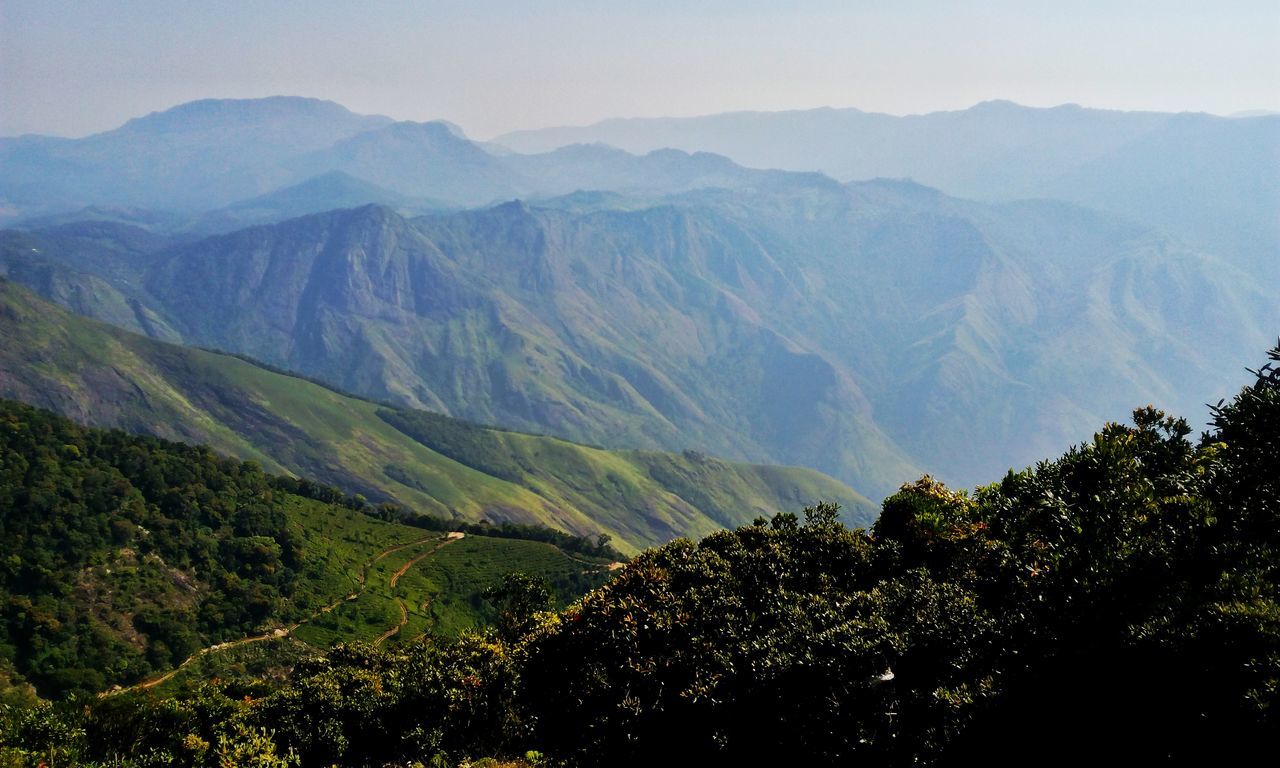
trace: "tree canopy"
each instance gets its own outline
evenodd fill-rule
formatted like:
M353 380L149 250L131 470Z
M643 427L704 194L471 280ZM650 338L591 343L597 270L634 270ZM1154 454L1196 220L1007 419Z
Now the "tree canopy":
M971 492L952 490L926 476L887 498L872 530L847 530L827 503L693 541L678 540L638 555L611 581L560 612L543 611L538 585L515 577L492 594L504 619L502 629L388 651L354 645L298 667L282 688L260 699L234 700L216 686L183 701L131 700L10 718L6 744L34 744L57 727L77 729L78 760L144 763L143 754L186 754L192 764L217 765L219 745L256 744L264 759L300 759L304 765L454 764L483 755L581 765L862 762L869 765L1075 763L1086 759L1232 763L1273 745L1280 734L1280 385L1278 347L1248 388L1214 408L1211 428L1196 440L1188 423L1148 407L1136 410L1131 425L1108 424L1084 445ZM164 729L155 726L157 712L171 713Z

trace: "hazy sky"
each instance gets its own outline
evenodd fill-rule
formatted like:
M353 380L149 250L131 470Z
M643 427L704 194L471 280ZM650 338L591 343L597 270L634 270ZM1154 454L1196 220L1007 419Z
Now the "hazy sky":
M612 116L690 115L732 110L850 106L899 114L959 108L993 97L1044 106L1067 102L1108 108L1211 111L1280 110L1280 0L1005 1L850 0L827 2L548 0L385 1L287 0L0 0L0 136L36 132L75 136L115 127L125 119L196 98L292 94L334 99L354 110L417 120L449 118L479 139L517 128L589 122Z

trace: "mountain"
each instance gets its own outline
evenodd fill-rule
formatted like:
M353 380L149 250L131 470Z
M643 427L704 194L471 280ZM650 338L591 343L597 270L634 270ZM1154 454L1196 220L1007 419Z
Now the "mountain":
M685 118L612 119L588 126L519 131L498 137L494 142L522 153L540 153L571 144L600 143L638 154L664 148L718 153L746 167L822 172L840 180L907 177L955 195L983 199L1015 199L1032 194L1042 180L1056 177L1087 160L1100 157L1159 127L1172 116L1159 113L1133 113L1085 109L1071 104L1051 109L1026 108L1006 101L992 101L964 110L901 117L852 109L822 109L776 112L740 112Z
M1088 424L1121 418L1133 402L1152 402L1184 414L1204 413L1195 392L1231 390L1243 374L1231 361L1268 340L1280 319L1265 285L1219 259L1130 221L1051 201L991 205L959 200L913 183L884 181L841 185L822 175L743 171L745 183L732 189L698 188L671 196L578 193L546 204L519 204L410 218L378 206L330 212L167 247L134 257L76 261L76 268L119 284L119 260L141 268L122 271L141 303L186 343L241 353L379 400L619 448L692 449L742 460L814 467L873 495L885 495L927 466L950 482L967 484L1050 454L1055 445L1085 438Z
M1038 194L1118 213L1178 236L1227 259L1273 285L1280 282L1280 116L1227 119L1198 114L1176 115L1155 130L1100 157L1082 164L1039 187Z
M1280 209L1280 116L1222 118L1209 115L1097 110L1068 105L1041 110L995 100L964 110L899 117L844 108L781 112L742 112L687 118L609 120L590 126L519 131L494 140L519 152L544 152L575 143L604 143L636 154L666 148L718 153L748 167L822 172L839 179L907 178L957 196L990 201L1050 197L1095 207L1189 239L1196 247L1216 254L1269 280L1280 279L1274 265L1280 252L1280 225L1274 212Z
M516 155L470 141L457 126L441 121L419 123L353 114L330 102L280 97L260 100L214 100L195 102L128 122L121 128L78 140L32 136L0 140L0 217L29 229L82 221L112 221L160 231L206 233L343 207L374 203L424 210L489 204L519 197L546 197L601 188L662 194L709 186L736 186L750 180L754 174L720 157L666 150L639 157L604 147L574 147L540 156Z
M154 233L168 232L181 229L185 223L185 217L171 212L133 206L107 205L91 205L79 209L26 218L13 224L13 228L27 230L40 230L72 224L103 223L132 226Z
M756 318L754 304L792 291L778 266L763 251L739 267L735 248L750 244L743 233L668 206L624 215L606 211L581 217L511 204L480 211L407 220L385 208L372 207L331 213L249 230L167 251L146 278L146 288L188 343L237 351L369 396L447 412L467 419L553 433L607 445L728 452L740 459L812 465L883 492L916 472L867 419L867 405L850 376ZM754 294L730 291L722 282L727 275L741 287L764 286Z
M286 162L286 167L299 175L306 176L337 170L408 195L425 197L467 205L485 204L517 194L517 187L504 163L467 139L452 125L442 122L397 122L378 129L361 133L324 148L300 155Z
M293 185L279 189L211 211L181 222L174 229L181 231L209 234L233 231L257 224L272 223L288 219L335 209L355 207L372 203L397 208L414 208L441 207L428 201L409 197L334 169ZM31 223L24 223L25 228L32 228Z
M15 223L13 229L45 235L83 230L90 231L95 224L104 229L112 225L137 228L156 236L156 240L188 238L229 232L258 224L273 223L309 214L370 204L384 205L406 212L425 213L454 207L433 200L405 195L355 177L341 171L328 171L312 178L212 210L194 213L182 213L128 206L92 205L81 209L27 218Z
M767 180L771 174L742 167L722 156L706 153L690 153L669 149L658 149L641 156L602 145L572 145L541 154L511 154L501 157L502 162L516 174L526 194L555 197L581 191L605 190L620 193L663 195L703 188L736 188Z
M280 162L301 153L326 147L350 136L391 123L390 118L357 115L332 102L292 97L276 97L264 99L196 101L129 121L120 128L81 139L60 139L36 136L0 139L0 164L5 170L0 185L0 199L28 215L106 203L175 210L218 207L278 187L291 180L277 168Z
M546 437L490 429L399 410L357 398L229 356L161 343L69 314L5 280L0 289L0 396L21 400L89 424L207 445L228 454L256 461L269 471L301 474L377 500L392 500L418 512L447 518L543 524L582 535L610 534L624 550L685 535L699 535L819 499L836 499L847 506L851 521L869 521L872 505L850 489L812 470L736 464L692 453L612 452Z
M106 219L156 228L147 220L207 233L340 207L377 203L401 207L394 196L421 199L414 209L486 205L516 198L536 200L588 190L659 196L706 188L741 188L770 183L767 174L747 168L818 171L838 179L909 178L952 195L993 202L1038 198L1065 200L1122 216L1174 235L1266 281L1279 280L1280 226L1272 212L1280 209L1280 116L1232 117L1086 109L1072 104L1043 110L997 100L965 110L899 117L850 109L735 113L694 118L615 120L585 127L519 132L499 139L520 153L470 141L456 126L442 121L415 123L354 114L331 102L278 96L265 100L202 100L130 121L120 128L78 140L31 136L0 140L0 221L36 220L27 229L68 222L67 214L87 208L73 220ZM200 226L201 213L231 206Z
M180 335L148 306L156 302L137 286L148 255L175 241L135 226L107 220L90 220L48 227L34 232L0 229L0 276L29 287L41 295L79 314L98 319L128 330L167 340L177 340ZM57 254L56 261L45 254Z

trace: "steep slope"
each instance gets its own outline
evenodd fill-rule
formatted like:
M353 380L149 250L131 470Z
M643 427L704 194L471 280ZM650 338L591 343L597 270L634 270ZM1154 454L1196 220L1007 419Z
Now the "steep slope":
M969 482L1040 458L1060 443L1085 438L1090 424L1122 417L1132 402L1151 401L1185 413L1201 412L1195 392L1234 387L1238 374L1229 361L1267 340L1280 317L1264 286L1218 260L1135 224L1063 204L1043 202L993 206L961 201L909 183L880 182L843 186L817 175L777 174L768 183L728 190L695 190L651 207L620 211L543 209L520 204L407 220L381 207L330 213L170 249L148 274L146 288L188 342L238 351L367 395L521 429L543 430L614 447L694 448L736 457L815 467L876 494L885 494L927 465L951 482Z
M581 535L611 534L625 550L682 535L696 535L818 499L838 499L847 505L852 519L868 521L872 506L848 488L811 470L742 466L705 458L611 452L549 438L492 431L447 420L448 429L477 434L520 471L499 477L433 450L444 427L407 434L379 415L384 407L227 356L167 345L68 314L7 281L0 285L0 395L25 401L87 423L209 445L235 456L258 461L269 470L299 473L376 499L391 499L420 512L469 520L489 519L546 524Z
M0 229L0 276L21 284L41 295L79 314L95 318L132 331L167 340L179 341L178 333L150 307L157 303L139 289L140 277L146 266L146 255L173 241L133 226L106 221L84 221L45 228L34 232ZM55 260L45 254L56 254Z
M918 462L957 482L974 482L1001 469L994 457L1018 467L1052 452L1054 444L1087 438L1089 422L1123 419L1132 402L1150 402L1199 419L1206 415L1198 392L1235 390L1245 376L1232 361L1252 346L1265 345L1280 323L1280 310L1266 284L1212 256L1135 224L1061 203L1037 202L990 206L952 199L910 183L879 182L849 185L845 203L834 193L819 197L775 196L767 207L730 194L708 202L768 243L777 262L803 270L810 285L820 288L813 299L773 316L779 327L800 329L826 357L849 365L870 402L878 424Z
M208 240L166 252L146 283L187 342L236 351L371 396L519 429L543 430L614 447L693 448L743 459L809 465L881 494L918 472L870 423L866 401L849 375L759 319L757 305L798 299L785 273L742 231L670 206L624 214L605 211L579 216L510 204L487 210L409 221L378 207L324 214Z

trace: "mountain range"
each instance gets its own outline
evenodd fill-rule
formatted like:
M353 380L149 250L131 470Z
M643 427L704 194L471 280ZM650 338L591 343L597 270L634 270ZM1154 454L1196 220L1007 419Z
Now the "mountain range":
M996 202L1035 198L1059 199L1117 214L1177 236L1272 280L1280 280L1280 133L1280 114L1225 118L1201 113L1164 113L1090 109L1074 105L1035 109L1004 101L990 101L965 110L901 116L831 108L782 112L738 112L686 118L617 119L586 126L521 131L498 137L494 142L519 152L544 152L564 145L601 143L639 154L661 148L721 154L749 167L822 172L842 181L905 177L960 197Z
M420 513L449 519L547 525L581 535L609 534L625 552L682 535L705 533L824 499L843 502L850 522L867 524L874 508L865 498L813 470L736 464L693 453L612 452L552 438L479 427L437 415L403 410L361 399L237 358L159 342L71 314L40 299L13 282L0 280L0 396L47 408L83 423L206 445L230 455L256 461L268 471L300 475L365 495L371 502L392 501Z
M206 232L227 229L226 220L249 225L254 209L288 210L294 215L371 202L407 206L418 210L481 205L521 197L557 196L580 190L608 189L663 193L701 187L734 185L753 175L722 157L662 150L638 156L603 146L569 148L531 156L492 152L465 137L455 125L441 121L418 123L354 114L333 102L281 97L257 100L209 100L191 103L130 121L118 129L79 139L28 136L0 139L0 223L35 219L36 226L67 220L66 215L88 207L87 217L137 219L138 209L152 209L142 217L152 226Z
M692 118L611 120L589 126L520 131L484 144L469 141L457 126L443 121L416 123L355 114L332 102L277 96L269 99L197 101L130 121L118 129L79 139L28 136L0 139L0 224L63 214L85 208L141 208L181 214L167 222L208 234L266 220L256 199L299 184L291 201L275 201L297 215L374 201L420 212L600 190L664 194L707 187L740 188L760 178L751 168L822 172L838 180L909 179L955 196L990 202L1051 198L1107 212L1176 236L1266 281L1280 278L1280 114L1225 118L1199 113L1129 112L1078 107L1031 108L1004 101L984 102L969 109L900 117L848 109L729 113Z
M0 232L0 273L75 311L157 339L238 353L378 401L607 446L711 453L738 460L811 466L876 497L928 469L955 484L971 484L1038 460L1146 401L1199 419L1203 392L1232 392L1245 378L1234 362L1267 344L1280 318L1274 297L1274 215L1274 118L1219 118L988 103L960 112L901 118L839 110L606 123L596 127L502 137L527 155L469 141L455 125L358 116L326 101L202 101L132 121L118 130L80 140L0 139L0 195L27 216L21 230ZM914 182L883 179L842 184L825 173L751 169L701 149L712 146L761 165L819 168L835 175L913 175L985 201L957 198ZM1177 213L1212 194L1210 213ZM1063 198L1005 201L1070 188ZM581 139L622 143L558 145Z
M959 201L911 184L879 182L843 186L822 177L800 176L764 192L695 192L627 211L516 204L409 219L382 205L329 212L178 243L121 225L89 223L0 236L0 270L72 308L159 338L244 354L378 400L619 448L693 449L743 460L813 466L873 495L886 493L925 467L962 484L1034 461L1057 445L1085 438L1088 425L1122 417L1134 403L1152 402L1180 413L1198 413L1197 391L1231 392L1240 376L1230 362L1236 349L1264 344L1279 317L1266 290L1227 264L1142 227L1067 205L1047 202L994 206Z

